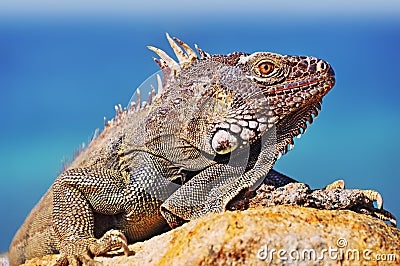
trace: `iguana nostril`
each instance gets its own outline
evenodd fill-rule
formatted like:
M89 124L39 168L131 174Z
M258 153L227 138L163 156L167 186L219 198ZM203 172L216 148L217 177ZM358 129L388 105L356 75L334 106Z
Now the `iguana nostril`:
M334 75L333 69L331 67L327 62L323 60L320 60L317 62L316 69L318 72L331 73L329 74Z
M328 66L324 61L320 60L317 64L317 71L324 72L328 69Z

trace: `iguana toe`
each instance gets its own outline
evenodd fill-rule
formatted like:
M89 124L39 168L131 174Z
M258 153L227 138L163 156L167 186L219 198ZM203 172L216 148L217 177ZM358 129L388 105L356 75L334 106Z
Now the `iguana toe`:
M103 237L99 239L94 243L90 245L90 251L95 255L100 255L117 248L122 248L123 251L125 255L129 255L130 253L128 246L128 242L124 234L118 230L113 229L108 231L103 235Z
M352 193L359 193L365 197L368 200L372 202L376 202L377 208L374 207L370 208L360 208L359 211L368 215L371 215L381 220L390 222L393 226L397 225L396 219L393 214L388 211L383 209L383 198L380 193L374 190L370 190L354 189ZM325 190L334 190L336 189L341 190L345 190L344 180L338 180L326 186Z
M60 251L61 256L58 260L55 265L57 266L66 265L79 265L81 264L91 266L97 266L102 265L102 263L94 260L93 256L104 254L114 249L118 248L122 248L125 254L128 255L129 253L128 243L126 238L124 234L117 230L108 230L100 239L90 238L83 238L79 239L75 238L69 239L62 241Z
M393 214L383 209L381 209L381 210L374 212L375 216L381 220L390 222L394 227L397 227L397 223L396 219Z
M376 202L378 210L383 208L383 199L380 193L374 190L369 190L355 189L354 191L362 194L368 199L373 202ZM325 189L326 190L336 190L334 189L344 190L345 188L344 180L337 180L332 183L326 186Z
M377 206L378 209L382 209L383 205L383 199L380 193L374 190L359 190L359 192L360 192L364 195L369 199L374 202L376 202Z
M99 266L104 265L100 262L96 261L91 258L90 257L90 256L86 254L84 255L64 255L59 258L56 263L55 266L64 266L68 265L73 266L78 266L82 264L88 266Z
M61 246L60 251L61 256L56 262L55 266L67 266L65 265L77 266L83 264L83 265L98 266L103 264L94 260L91 256L92 255L89 250L89 246L97 240L93 238L88 238L86 239L77 239L65 240L61 242Z

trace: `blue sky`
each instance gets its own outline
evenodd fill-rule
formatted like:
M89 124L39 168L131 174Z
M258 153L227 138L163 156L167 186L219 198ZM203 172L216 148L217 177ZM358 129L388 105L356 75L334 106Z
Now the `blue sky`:
M114 104L127 104L136 87L158 69L145 45L154 45L171 52L164 35L166 31L192 45L196 43L210 53L269 51L285 54L302 54L320 57L331 63L337 75L337 84L325 98L321 114L300 140L296 140L295 149L278 161L277 169L317 188L340 178L345 180L349 188L377 189L383 194L386 208L400 217L399 194L398 152L400 147L398 140L400 109L398 102L400 95L398 79L400 56L400 1L232 1L202 1L189 4L185 1L147 2L141 5L127 1L72 1L33 1L4 1L0 1L0 112L3 118L0 127L0 212L4 214L0 225L0 252L7 249L13 235L31 209L51 184L62 168L62 161L72 156L74 150L89 139L96 128L101 128L104 116L111 118L114 114Z
M61 16L70 17L79 15L122 16L130 17L138 14L146 16L151 16L155 14L167 17L170 16L195 16L202 13L212 13L219 14L229 12L234 12L240 15L247 16L250 14L260 15L261 14L270 14L287 16L292 15L309 17L311 16L342 15L354 17L363 16L396 16L400 10L400 3L396 0L385 0L381 1L365 0L338 0L316 1L312 0L294 1L289 0L277 1L263 1L255 0L241 1L237 0L227 1L215 1L211 0L195 1L174 0L164 1L139 1L119 0L115 1L97 0L87 0L83 1L77 0L63 1L39 0L35 1L25 0L3 0L0 4L0 13L3 17L19 15L26 16L44 16L58 18Z

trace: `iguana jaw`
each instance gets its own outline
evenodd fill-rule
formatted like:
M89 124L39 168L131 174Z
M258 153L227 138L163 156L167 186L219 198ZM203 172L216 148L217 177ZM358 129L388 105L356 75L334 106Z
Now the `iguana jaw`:
M308 126L312 124L314 119L319 115L321 109L322 99L332 88L335 83L334 73L330 65L325 74L324 74L319 77L314 77L303 81L296 87L291 87L291 84L286 84L285 88L290 90L291 97L287 97L291 100L286 104L292 107L279 115L279 119L276 124L277 146L277 158L286 153L294 147L294 137L299 137L304 134ZM275 94L286 93L286 91L278 87ZM278 112L277 108L274 112Z

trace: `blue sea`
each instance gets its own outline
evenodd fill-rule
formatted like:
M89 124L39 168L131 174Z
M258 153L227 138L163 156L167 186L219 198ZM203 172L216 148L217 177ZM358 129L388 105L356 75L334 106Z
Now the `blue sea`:
M285 54L313 55L327 60L333 67L337 75L337 84L324 100L321 114L302 138L296 141L295 148L276 163L276 169L314 188L320 188L338 179L344 179L348 188L377 189L385 199L385 208L400 218L399 134L400 130L400 16L350 13L337 15L333 12L326 15L319 13L308 15L277 11L257 12L236 11L231 13L220 7L220 12L188 14L181 14L178 6L175 15L167 16L153 14L151 9L144 9L129 16L101 16L69 15L35 16L23 15L0 18L0 197L0 251L6 251L14 234L32 208L46 191L62 169L62 163L72 158L74 150L90 138L96 128L102 128L104 117L113 118L115 104L126 105L137 87L150 75L158 70L146 45L154 45L172 53L165 38L166 31L191 45L196 44L209 53L269 51Z

